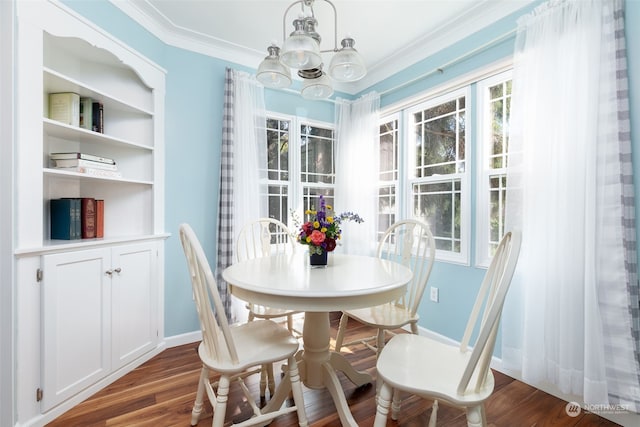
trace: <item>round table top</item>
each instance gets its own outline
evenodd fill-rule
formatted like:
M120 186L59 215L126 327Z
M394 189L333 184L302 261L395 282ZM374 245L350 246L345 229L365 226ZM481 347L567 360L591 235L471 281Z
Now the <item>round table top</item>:
M327 266L323 268L312 268L309 264L308 253L298 252L294 254L277 255L238 262L225 269L222 275L223 279L232 286L232 293L243 300L278 308L309 311L328 311L358 308L379 305L397 298L405 292L407 283L412 279L412 273L410 269L398 263L374 257L338 254L330 253Z

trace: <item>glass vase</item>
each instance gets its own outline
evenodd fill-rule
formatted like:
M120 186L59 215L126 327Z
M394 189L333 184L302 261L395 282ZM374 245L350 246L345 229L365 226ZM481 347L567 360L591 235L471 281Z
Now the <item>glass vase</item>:
M320 254L310 254L310 264L312 268L315 267L326 267L327 263L328 254L325 250Z

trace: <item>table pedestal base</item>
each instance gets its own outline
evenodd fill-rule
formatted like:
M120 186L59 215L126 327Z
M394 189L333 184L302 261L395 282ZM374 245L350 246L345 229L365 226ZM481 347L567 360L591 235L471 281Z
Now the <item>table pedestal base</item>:
M358 426L351 413L337 374L338 371L343 372L348 379L358 387L372 382L372 376L365 372L356 371L342 354L330 350L330 333L329 312L306 312L303 330L304 349L299 352L296 357L301 379L304 385L312 389L327 389L334 400L342 425L356 427ZM288 394L283 386L271 399L265 408L266 412L280 408ZM288 381L288 372L286 372L283 381Z

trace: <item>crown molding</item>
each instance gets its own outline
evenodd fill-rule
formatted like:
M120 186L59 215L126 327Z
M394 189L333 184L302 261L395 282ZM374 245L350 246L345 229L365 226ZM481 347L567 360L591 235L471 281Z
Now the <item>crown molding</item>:
M358 93L440 51L470 36L476 32L509 15L516 12L535 0L525 0L521 2L497 2L489 0L483 0L463 14L416 40L410 44L398 50L392 55L377 63L372 65L363 79L350 86L351 91Z
M208 35L179 26L175 24L146 0L132 0L128 1L108 0L115 6L132 19L167 45L173 46L205 55L253 68L266 56L265 52L254 50Z
M347 84L335 82L334 86L337 91L353 95L363 91L379 82L456 43L484 28L524 7L535 0L507 1L482 0L463 14L405 46L383 60L370 66L367 75L359 81ZM144 28L169 45L238 64L255 70L266 54L262 51L258 51L176 25L146 0L134 0L128 1L110 0L112 4Z

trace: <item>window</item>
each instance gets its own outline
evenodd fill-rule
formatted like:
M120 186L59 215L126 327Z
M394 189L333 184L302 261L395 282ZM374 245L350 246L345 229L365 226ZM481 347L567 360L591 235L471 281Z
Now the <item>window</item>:
M428 223L434 236L439 259L461 262L468 262L468 231L470 224L468 201L469 196L466 148L468 88L464 88L433 99L408 109L408 127L409 131L407 156L408 164L407 177L411 199L409 203L411 217L422 220Z
M506 173L508 145L508 136L511 108L511 72L507 71L482 81L478 85L478 99L479 109L483 114L479 116L480 134L479 141L482 148L479 152L477 224L477 247L476 264L487 266L499 242L505 231L504 226L507 179Z
M381 233L389 224L404 218L415 218L428 223L436 241L436 258L440 261L471 264L471 248L475 247L474 265L487 266L505 230L504 225L507 181L506 171L507 163L509 122L511 111L511 70L506 71L508 64L498 64L490 69L479 70L475 75L467 75L456 81L436 89L437 93L420 95L388 109L379 121L380 179L378 197L378 215ZM474 199L475 209L470 205Z
M266 119L267 145L267 152L268 200L268 213L270 218L278 219L286 224L288 215L289 173L289 141L291 122L288 120L283 120L272 118Z
M329 205L333 205L335 178L335 155L334 132L332 128L315 126L304 122L300 127L300 162L301 168L300 179L303 191L303 211L317 206L318 195L322 194Z
M335 181L335 148L334 131L332 127L324 123L313 122L296 118L269 114L266 122L267 146L269 216L283 222L292 228L293 224L290 214L290 209L297 210L299 214L312 207L316 207L317 196L322 194L329 204L333 204ZM292 140L294 145L289 144Z
M382 237L387 228L393 224L396 220L397 213L396 209L396 197L398 184L399 166L399 113L384 119L380 125L380 154L378 202L378 240Z

